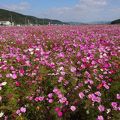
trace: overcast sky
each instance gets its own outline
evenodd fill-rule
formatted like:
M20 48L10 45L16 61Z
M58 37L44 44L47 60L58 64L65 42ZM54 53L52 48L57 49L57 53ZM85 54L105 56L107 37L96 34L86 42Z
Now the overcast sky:
M102 21L109 21L120 18L120 0L0 0L0 8L3 8L14 11L29 15L38 16L36 17L45 18L58 19L64 21L70 21L83 22Z

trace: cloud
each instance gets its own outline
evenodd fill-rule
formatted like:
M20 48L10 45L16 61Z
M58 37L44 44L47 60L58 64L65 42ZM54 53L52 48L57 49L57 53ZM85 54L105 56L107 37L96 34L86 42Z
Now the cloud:
M81 0L80 2L81 4L86 6L89 7L93 6L96 7L103 6L107 5L107 0L98 0L100 1L96 0Z
M100 17L101 12L105 10L104 9L107 5L107 0L98 0L100 1L96 0L79 0L79 2L75 5L71 7L54 8L47 10L49 11L44 11L44 12L40 14L40 18L41 16L44 17L44 16L56 19L59 19L65 21L88 21L86 20L92 21L93 19L98 20Z
M117 8L113 5L110 6L111 3L110 0L79 0L79 2L75 5L71 7L67 7L66 5L66 7L56 8L49 9L48 11L44 11L40 14L38 15L41 17L46 17L50 18L59 19L63 21L71 21L84 22L101 21L108 21L113 19L118 18L119 13L118 12L118 8Z
M32 5L34 4L30 4L32 3L27 1L29 0L21 0L24 1L16 4L14 4L2 5L2 6L0 5L1 8L5 8L6 9L11 10L22 13L31 15L35 15L36 17L45 18L57 19L68 22L69 21L84 22L101 21L108 21L113 20L119 18L120 18L119 11L120 11L120 7L119 6L120 2L119 0L113 1L115 0L78 0L78 2L70 7L71 6L59 7L54 7L46 9L46 7L45 6L45 10L40 8L34 8L37 7ZM1 2L0 4L2 4Z
M30 4L27 2L22 2L17 4L16 4L2 5L2 8L14 11L20 12L30 9Z

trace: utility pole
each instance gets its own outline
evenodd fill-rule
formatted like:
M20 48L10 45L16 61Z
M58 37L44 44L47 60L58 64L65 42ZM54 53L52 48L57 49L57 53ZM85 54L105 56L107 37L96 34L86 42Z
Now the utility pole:
M11 14L11 16L10 20L12 24L13 21L12 16Z
M36 25L38 25L38 20L36 18Z
M27 21L27 17L25 17L25 24L25 26L27 22L26 21Z
M50 24L52 25L52 20L50 20Z
M43 14L43 19L42 17L43 21L43 25L47 24L46 23L45 18L46 18L46 14Z
M30 22L29 23L29 18L28 21L28 26Z
M43 26L44 24L44 17L43 19Z
M10 21L12 26L13 20L13 18L11 12L9 12L10 16Z

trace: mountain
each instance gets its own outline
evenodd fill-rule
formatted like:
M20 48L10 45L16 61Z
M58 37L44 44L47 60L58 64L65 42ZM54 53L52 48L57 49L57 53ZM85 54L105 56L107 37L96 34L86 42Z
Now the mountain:
M120 24L120 19L118 19L113 21L112 20L111 24Z
M110 24L110 21L92 21L94 22L90 22L87 24Z
M88 23L78 22L67 22L68 24L73 25L86 25Z
M48 23L55 24L67 24L63 22L58 20L47 19L45 18L46 19L40 18L38 18L33 16L25 15L15 12L3 9L0 9L0 21L7 21L14 22L15 26L17 24L23 25L28 24L34 24L32 25L38 24L42 25L43 24L50 24Z
M67 22L71 25L84 25L97 24L110 24L112 22L108 21L95 21L91 22Z

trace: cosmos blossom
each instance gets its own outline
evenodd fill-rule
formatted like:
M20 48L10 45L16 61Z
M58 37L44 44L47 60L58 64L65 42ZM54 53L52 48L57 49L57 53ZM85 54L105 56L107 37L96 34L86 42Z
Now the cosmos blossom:
M117 114L114 114L114 110L116 113L120 111L120 106L119 102L120 96L118 84L119 82L119 73L120 33L120 27L117 25L113 26L109 25L82 25L78 26L64 25L53 25L49 26L39 26L3 27L5 26L0 27L0 105L9 108L14 109L9 112L3 109L0 112L0 117L4 119L5 117L9 119L11 116L15 119L21 117L25 117L25 119L30 119L28 116L32 113L31 119L42 119L42 117L48 119L52 119L51 116L57 119L57 117L64 117L72 115L77 113L77 111L85 111L88 116L97 116L97 118L90 118L92 119L103 120L110 117L114 119ZM39 111L43 114L36 115ZM115 87L115 93L112 91ZM79 114L83 114L82 112Z
M102 105L99 105L98 108L100 112L103 112L105 109L106 108Z
M76 107L74 106L72 106L70 107L71 111L75 111L76 109Z
M104 120L103 116L101 115L99 116L98 116L97 120Z

